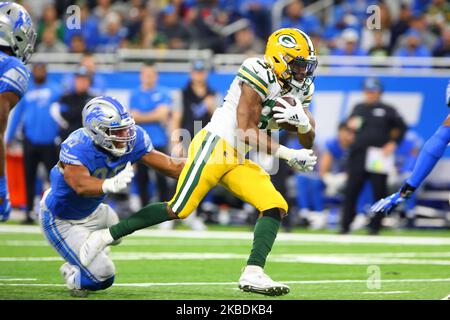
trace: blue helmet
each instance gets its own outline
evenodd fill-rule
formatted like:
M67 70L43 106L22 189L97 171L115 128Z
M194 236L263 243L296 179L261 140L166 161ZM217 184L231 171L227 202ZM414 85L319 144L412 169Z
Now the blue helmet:
M21 60L25 65L29 60L33 53L36 40L36 33L33 27L33 24L29 14L21 5L10 2L0 2L0 46L5 46L11 48L15 56Z
M135 122L128 111L118 100L113 97L105 96L99 96L89 101L83 108L82 113L83 126L87 133L93 140L95 144L111 153L114 157L119 157L132 151L136 140Z

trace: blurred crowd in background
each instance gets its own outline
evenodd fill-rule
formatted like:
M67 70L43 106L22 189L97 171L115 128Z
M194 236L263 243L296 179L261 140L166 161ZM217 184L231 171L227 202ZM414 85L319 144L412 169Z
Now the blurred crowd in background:
M112 0L80 0L76 1L60 0L25 0L21 3L28 9L38 27L37 52L114 52L119 48L211 49L216 53L260 54L264 52L265 42L273 27L273 8L277 0L133 0L128 1ZM318 49L318 55L335 55L423 57L433 56L440 57L450 55L450 3L445 0L411 0L395 1L353 0L336 0L329 10L320 10L318 14L306 13L305 8L317 1L309 0L292 0L283 10L277 27L295 27L309 33ZM81 29L68 28L66 22L68 7L74 4L80 7ZM379 14L379 29L366 28L367 19L375 11L366 9L371 5L377 5Z

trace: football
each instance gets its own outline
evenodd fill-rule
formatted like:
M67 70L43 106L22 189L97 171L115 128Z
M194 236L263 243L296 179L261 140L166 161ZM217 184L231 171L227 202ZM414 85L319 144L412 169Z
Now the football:
M280 123L276 124L282 129L289 131L296 132L297 132L297 128L294 126L287 123ZM279 97L284 100L293 106L296 106L297 104L296 100L292 97L288 96ZM279 102L277 100L274 106L285 108L285 106ZM302 107L301 105L297 107ZM276 113L274 110L274 114Z

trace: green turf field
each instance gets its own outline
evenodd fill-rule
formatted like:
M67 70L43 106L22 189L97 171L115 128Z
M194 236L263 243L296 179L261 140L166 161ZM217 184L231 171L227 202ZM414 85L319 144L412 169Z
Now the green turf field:
M288 283L292 289L289 295L275 298L240 292L236 284L251 247L251 233L245 228L225 228L210 232L144 230L124 240L123 244L112 248L111 252L117 271L115 284L107 290L90 294L87 299L169 299L173 300L198 299L230 300L235 299L441 299L450 293L450 231L385 232L382 236L375 237L362 235L338 236L330 232L326 233L298 232L289 234L281 232L268 261L266 271L274 280ZM65 287L58 271L62 261L44 239L37 226L25 227L9 224L0 226L0 299L72 299Z

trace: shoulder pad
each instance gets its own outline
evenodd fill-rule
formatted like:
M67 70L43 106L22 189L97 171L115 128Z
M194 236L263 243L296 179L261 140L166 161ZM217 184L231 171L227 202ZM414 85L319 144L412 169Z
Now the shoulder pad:
M267 64L264 60L256 58L247 58L243 63L239 69L237 76L243 81L245 82L255 89L258 94L264 99L267 95L269 91L269 84L275 82L275 77Z

